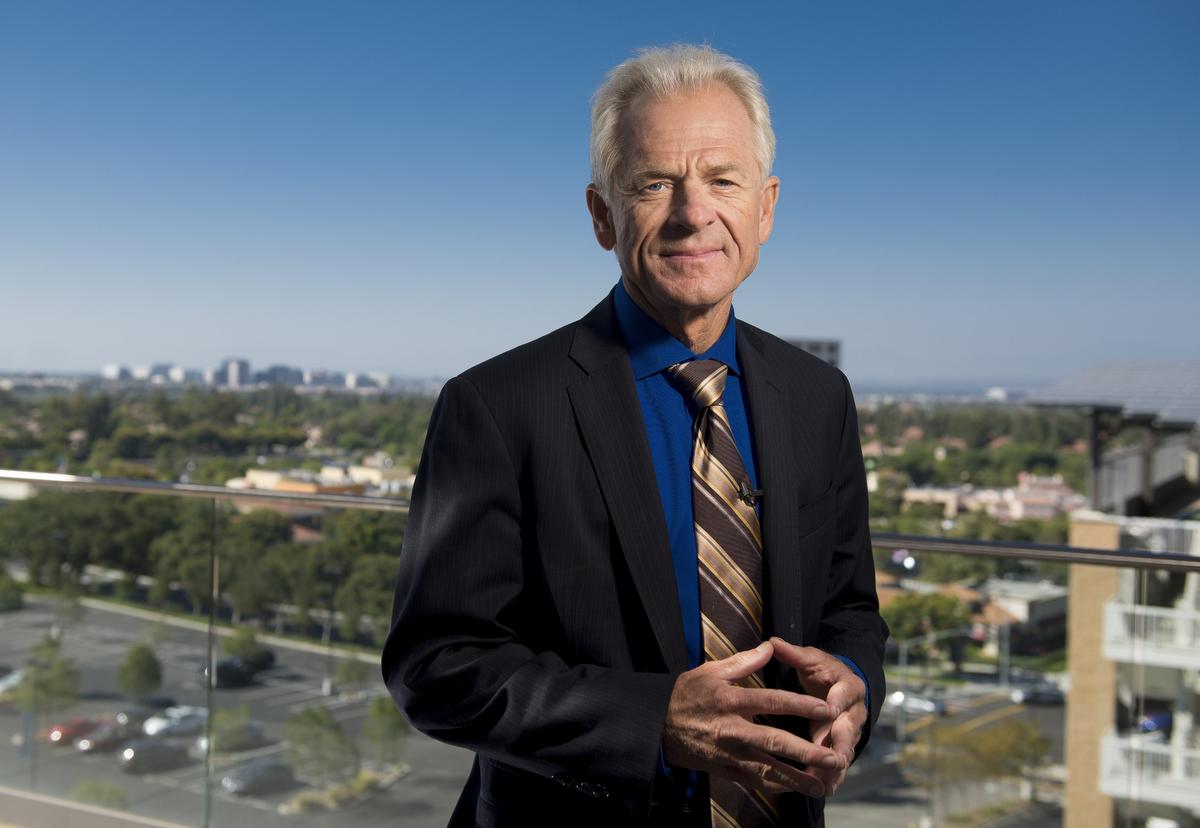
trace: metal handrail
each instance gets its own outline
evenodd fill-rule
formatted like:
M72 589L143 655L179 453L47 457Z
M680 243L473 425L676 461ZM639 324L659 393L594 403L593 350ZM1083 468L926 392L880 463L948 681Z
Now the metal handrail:
M887 549L906 549L912 551L995 558L1005 558L1132 568L1137 569L1200 573L1200 557L1177 553L1160 553L1134 549L1111 550L1047 544L1035 544L1020 542L987 541L938 537L905 535L893 533L872 533L872 542L875 547Z
M1109 550L1046 544L958 539L879 532L872 534L872 544L876 548L994 558L1006 558L1184 572L1200 572L1200 557L1177 553L1159 553L1133 549ZM222 486L97 477L0 469L0 481L24 482L35 486L81 491L105 491L226 500L253 500L328 508L348 508L407 513L409 509L409 500L349 495L315 494L233 489Z
M409 500L338 494L311 494L250 489L233 489L224 486L85 476L0 469L0 481L24 482L35 486L82 491L100 491L225 500L253 500L270 501L292 505L307 505L325 508L345 508L406 513L409 509Z

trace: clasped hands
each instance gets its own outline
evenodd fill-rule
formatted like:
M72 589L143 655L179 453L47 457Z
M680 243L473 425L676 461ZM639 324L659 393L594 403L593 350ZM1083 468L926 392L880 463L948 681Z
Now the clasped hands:
M721 776L769 794L796 792L812 797L831 796L843 782L868 714L864 704L866 689L861 679L841 661L816 648L796 646L776 637L752 649L710 662L680 674L670 698L663 735L664 758L670 764ZM795 669L804 694L778 689L747 688L734 683L762 669L774 658ZM783 729L753 721L758 715L803 717L811 720L809 741Z

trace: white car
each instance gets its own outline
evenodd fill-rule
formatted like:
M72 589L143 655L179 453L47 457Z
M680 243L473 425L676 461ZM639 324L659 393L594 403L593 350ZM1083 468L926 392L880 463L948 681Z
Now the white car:
M196 732L203 729L202 725L207 719L208 712L206 708L181 705L168 708L161 713L146 719L142 727L144 734L148 736L173 734L178 735L187 735L174 732L180 730L180 725L193 725L201 722L201 727L195 728ZM190 726L183 730L193 730Z
M887 696L884 701L885 708L890 708L894 710L902 708L906 714L919 716L932 714L944 715L946 711L944 702L921 697L912 694L897 690Z
M15 690L20 683L25 673L24 669L16 669L0 678L0 695Z

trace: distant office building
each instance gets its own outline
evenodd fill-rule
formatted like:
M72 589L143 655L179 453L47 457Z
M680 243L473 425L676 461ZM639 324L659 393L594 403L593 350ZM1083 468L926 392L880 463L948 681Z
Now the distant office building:
M242 359L231 358L223 361L220 366L210 373L206 373L206 378L211 385L238 388L248 386L252 383L249 361Z
M823 360L834 367L840 367L840 360L841 344L840 340L800 339L788 339L789 343Z
M177 384L196 384L204 381L204 375L201 371L194 369L190 369L177 365L171 365L167 372L167 378L169 382Z
M129 369L123 365L113 364L107 364L101 367L101 377L106 380L113 381L120 381L129 380L131 376Z
M303 384L304 380L303 371L295 367L283 365L274 365L256 373L254 378L257 383L264 383L270 385L280 385L293 386Z
M370 375L354 372L345 374L345 387L349 389L366 389L379 387L379 385Z
M131 370L132 378L135 380L144 382L149 380L151 376L151 368L148 366L136 366Z
M303 371L303 379L305 385L320 387L346 387L346 376L344 373L320 369L310 370Z
M227 361L228 365L227 385L231 388L237 388L253 384L253 380L250 369L250 364L247 360L239 359L232 359Z

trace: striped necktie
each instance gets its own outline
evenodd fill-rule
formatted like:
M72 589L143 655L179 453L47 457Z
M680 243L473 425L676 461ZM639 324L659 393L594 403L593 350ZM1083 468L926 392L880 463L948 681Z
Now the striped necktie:
M750 492L750 481L740 456L722 400L729 368L714 359L678 363L668 368L668 376L675 385L690 395L698 410L693 430L692 481L693 512L697 544L701 618L705 659L716 660L756 647L763 641L763 612L762 541L759 521ZM776 825L778 820L774 803L734 782L710 776L710 796L714 828L746 828ZM764 687L762 676L756 673L739 682L748 687Z

